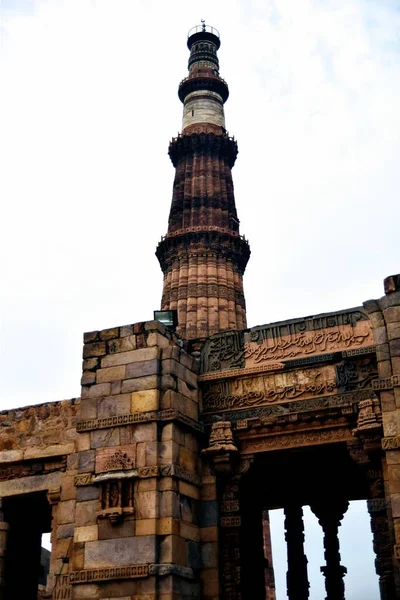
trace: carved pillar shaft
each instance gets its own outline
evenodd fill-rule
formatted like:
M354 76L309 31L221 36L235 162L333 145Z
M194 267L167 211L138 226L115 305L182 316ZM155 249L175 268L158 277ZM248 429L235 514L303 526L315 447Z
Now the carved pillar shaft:
M306 600L309 596L309 586L307 570L307 559L304 552L304 534L303 511L301 506L289 506L284 509L285 517L285 539L287 543L288 568L287 575L287 593L289 600Z
M394 580L392 551L393 547L393 542L389 525L386 502L384 495L383 473L381 462L373 462L366 471L366 476L369 487L369 499L367 502L368 511L371 519L371 529L373 536L373 547L376 555L375 564L376 572L379 578L381 600L389 600L395 597L395 584Z
M224 484L222 492L221 511L221 517L220 521L221 529L221 555L222 577L222 600L241 600L242 596L241 591L240 543L240 530L241 522L239 498L239 486L237 481L231 481Z
M320 504L311 506L311 509L317 517L324 533L324 544L326 565L321 567L321 571L325 577L325 586L327 594L326 600L345 600L344 590L345 591L343 579L348 569L340 564L341 559L339 549L338 528L349 503L345 501L338 500L335 504L330 504L323 502Z

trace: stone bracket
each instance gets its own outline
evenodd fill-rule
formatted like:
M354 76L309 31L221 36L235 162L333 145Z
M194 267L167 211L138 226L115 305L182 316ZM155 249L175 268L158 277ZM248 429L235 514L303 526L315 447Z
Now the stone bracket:
M91 473L82 474L75 476L74 484L78 487L96 484L109 479L128 478L137 478L142 479L154 477L174 477L185 481L198 487L201 487L201 479L198 475L190 473L178 465L174 464L166 464L168 465L142 467L125 472L111 472L98 475Z
M168 576L173 575L192 580L195 578L192 568L182 566L175 564L163 563L165 564L149 564L149 575Z

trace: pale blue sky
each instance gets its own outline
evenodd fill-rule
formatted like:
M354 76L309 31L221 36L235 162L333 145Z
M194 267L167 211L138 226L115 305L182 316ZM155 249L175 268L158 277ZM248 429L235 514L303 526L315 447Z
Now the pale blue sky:
M400 170L397 163L400 152L400 11L395 0L207 0L200 2L181 0L58 0L44 1L0 0L0 136L1 196L3 201L1 321L1 408L79 396L82 332L149 319L161 301L162 277L154 252L157 242L166 231L174 171L167 155L168 142L180 129L182 107L177 96L177 85L187 72L186 31L203 18L221 31L221 75L229 82L231 95L226 105L227 128L238 140L240 154L233 172L241 230L250 240L252 256L244 279L249 326L355 306L372 297L381 297L383 277L400 271L400 250L398 240Z

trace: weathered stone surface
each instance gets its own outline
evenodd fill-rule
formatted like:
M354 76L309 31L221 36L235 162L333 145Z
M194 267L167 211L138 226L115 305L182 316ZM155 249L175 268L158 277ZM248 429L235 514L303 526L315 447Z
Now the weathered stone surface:
M95 453L93 449L88 451L84 451L79 453L79 457L78 472L81 473L90 472L94 472L95 466Z
M74 533L74 541L79 542L83 542L94 541L98 539L98 525L90 525L83 527L76 526Z
M152 375L145 377L140 377L133 379L129 379L122 381L121 393L133 392L157 388L158 384L158 375Z
M90 432L91 440L91 448L100 448L110 446L118 446L120 443L120 433L119 428L114 428L109 430L105 429Z
M387 333L389 341L396 340L400 339L400 322L395 322L397 323L388 323L387 326Z
M94 331L90 332L86 332L83 336L84 344L87 344L94 341L98 340L98 331Z
M127 365L131 363L138 362L149 361L158 358L160 352L158 348L154 347L155 348L145 348L124 352L113 354L107 356L102 359L101 364L102 368L120 365Z
M83 357L84 359L93 357L97 357L104 356L106 353L106 346L105 342L99 342L97 343L93 343L85 344L84 348L83 349Z
M120 327L120 337L123 338L129 336L133 336L133 325L128 325Z
M202 501L200 509L200 521L201 527L205 527L207 528L212 527L216 527L218 523L218 506L216 500L209 501Z
M110 340L118 337L119 335L119 329L120 328L116 327L114 328L106 329L99 332L99 338L102 340Z
M101 383L119 381L125 379L125 375L126 367L125 365L120 365L112 367L99 369L96 372L96 379L97 383Z
M45 491L49 489L55 489L60 487L61 483L61 472L54 472L43 475L30 476L6 481L0 481L0 497L5 497L34 492Z
M96 499L92 501L78 502L76 504L75 523L76 527L79 527L96 524L96 513L98 509L98 503ZM85 540L75 540L78 541L87 541Z
M110 383L99 383L101 384L96 384L89 387L88 392L88 397L91 398L97 398L111 395L111 387Z
M90 486L86 486L78 487L76 493L76 498L77 502L87 501L92 500L97 500L99 497L99 488L96 486L92 485Z
M96 381L96 373L91 371L84 371L81 380L81 384L82 386L94 384Z
M148 390L133 392L131 398L131 412L145 412L149 411L158 410L159 406L159 392L156 388L155 390Z
M97 405L98 403L98 418L104 418L126 414L130 414L131 402L131 394L118 394L99 399Z
M139 536L141 537L104 540L85 543L85 556L84 563L86 569L123 566L123 565L144 564L155 562L156 556L156 540L155 536Z
M89 359L84 359L82 364L83 370L83 371L87 371L87 370L91 371L94 370L94 371L99 367L100 363L100 359L98 358L87 358Z
M160 348L166 347L170 345L170 340L159 333L157 332L150 332L147 338L147 343L148 347L156 346Z
M118 538L135 537L135 519L129 519L125 518L123 522L115 524L113 524L107 519L100 519L98 526L99 536L99 540L108 539Z
M132 437L131 435L132 442L153 442L157 440L157 423L145 423L132 426Z
M57 509L57 521L59 524L70 523L74 523L75 511L75 504L76 504L74 500L69 500L64 502L59 502Z
M152 359L154 360L141 361L129 364L126 368L126 379L133 379L137 377L143 377L151 375L155 375L158 373L160 361L156 359Z

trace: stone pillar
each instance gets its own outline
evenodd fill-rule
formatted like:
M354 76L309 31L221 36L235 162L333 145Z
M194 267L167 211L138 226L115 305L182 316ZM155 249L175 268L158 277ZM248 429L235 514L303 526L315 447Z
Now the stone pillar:
M262 513L263 539L264 554L265 560L264 576L265 582L266 600L276 600L276 593L272 551L271 538L270 526L269 511L265 509Z
M390 600L395 597L395 588L393 572L392 545L391 535L385 501L383 487L382 472L374 472L371 468L370 472L370 498L367 502L368 510L371 521L371 529L373 536L373 547L376 555L375 564L376 572L379 578L379 583L381 600Z
M5 555L7 543L7 538L9 526L4 520L3 501L0 497L0 600L4 600L4 581L5 559Z
M384 283L385 295L378 300L365 301L364 306L368 313L373 324L378 368L378 379L373 382L373 388L379 399L382 410L383 428L382 448L385 452L384 464L388 466L384 474L386 506L389 518L389 534L393 535L394 541L392 552L395 568L394 573L397 597L400 597L400 450L400 282L400 274L385 278ZM388 574L389 564L386 559L381 563L384 570Z
M240 544L240 534L241 522L239 492L239 485L238 481L228 481L222 487L222 491L220 507L221 543L221 596L223 600L241 600L242 596L241 585Z
M340 564L341 559L339 549L338 528L343 517L348 507L349 502L339 499L335 501L322 500L320 503L311 505L311 509L317 517L324 533L324 544L326 565L321 567L321 571L325 577L325 586L327 594L325 600L345 600L344 591L344 583L343 578L347 571L346 567Z
M285 520L285 538L287 545L288 568L287 575L287 595L289 600L306 600L309 596L309 586L307 570L307 559L304 550L304 535L303 512L302 507L298 505L291 505L284 508Z
M376 555L375 564L376 572L379 578L380 594L381 600L390 600L395 597L394 575L393 571L392 548L393 544L384 487L384 472L388 470L384 461L382 465L380 439L375 441L375 436L369 439L360 434L361 441L355 440L346 443L350 455L362 472L367 484L368 494L367 506L371 521L371 529L373 536L373 547ZM370 450L369 454L366 449Z

